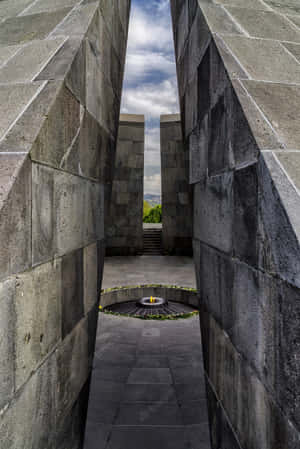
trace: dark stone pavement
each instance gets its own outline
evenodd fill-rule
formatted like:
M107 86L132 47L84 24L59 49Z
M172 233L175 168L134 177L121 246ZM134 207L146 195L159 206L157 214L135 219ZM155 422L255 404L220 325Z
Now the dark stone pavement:
M210 449L208 421L202 360L200 329L198 317L175 321L146 321L137 319L100 314L91 387L85 443L85 449Z

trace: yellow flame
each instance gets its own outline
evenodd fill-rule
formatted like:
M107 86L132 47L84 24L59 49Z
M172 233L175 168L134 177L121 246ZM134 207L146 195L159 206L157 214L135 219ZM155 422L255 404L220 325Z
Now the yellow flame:
M155 303L156 302L155 298L151 296L150 299L150 303Z

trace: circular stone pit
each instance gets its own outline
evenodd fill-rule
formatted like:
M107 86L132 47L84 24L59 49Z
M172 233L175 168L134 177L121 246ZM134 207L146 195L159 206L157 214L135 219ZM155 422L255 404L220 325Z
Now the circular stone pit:
M198 298L195 290L168 286L154 286L146 286L124 287L103 291L101 297L101 309L105 312L141 318L165 318L188 317L193 315L198 309Z

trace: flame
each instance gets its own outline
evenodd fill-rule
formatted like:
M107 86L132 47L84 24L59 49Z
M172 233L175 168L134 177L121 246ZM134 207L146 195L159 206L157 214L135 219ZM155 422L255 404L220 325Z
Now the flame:
M150 298L150 303L155 303L156 301L154 297L152 295Z

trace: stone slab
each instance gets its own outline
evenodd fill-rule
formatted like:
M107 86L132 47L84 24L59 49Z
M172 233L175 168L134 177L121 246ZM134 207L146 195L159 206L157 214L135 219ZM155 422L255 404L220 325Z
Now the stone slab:
M71 8L65 8L54 12L36 14L9 18L2 23L1 22L0 39L0 45L17 44L28 42L37 39L44 39L63 19L67 15Z
M37 2L33 2L33 4L28 8L26 10L22 15L29 15L38 13L58 10L67 7L72 7L79 3L79 0L38 0Z
M15 386L15 374L14 370L15 366L14 355L14 341L15 319L14 305L15 287L15 279L13 278L0 283L0 294L1 316L0 323L1 321L0 330L0 349L2 356L2 362L0 368L0 398L1 396L0 405L0 410L12 398Z
M15 342L16 360L16 388L19 389L26 381L31 374L48 354L51 352L61 339L61 265L60 261L54 261L53 263L45 264L31 271L17 277L16 286L15 306L16 320L16 338Z
M280 140L287 149L299 149L300 134L298 125L299 119L299 112L300 90L300 86L272 83L265 83L253 81L243 81L244 86L266 116Z
M64 255L61 262L62 266L61 270L62 276L62 307L61 305L62 313L62 338L64 339L75 327L84 315L83 280L83 249L79 249L71 253Z
M0 101L1 105L0 124L0 140L7 133L9 129L14 123L18 117L22 114L33 98L43 86L43 82L38 82L30 84L4 85L0 85Z
M233 17L246 31L250 36L260 38L279 40L283 41L300 42L300 29L298 32L284 16L270 11L265 11L227 6L226 8ZM220 29L216 31L222 32Z
M31 82L42 69L48 61L57 51L64 42L64 38L57 38L57 39L34 41L25 46L20 49L15 57L12 57L4 67L0 69L0 83L5 83L9 82L22 83Z
M224 36L223 38L225 42L230 48L233 53L240 62L252 79L286 83L300 83L300 64L291 56L288 53L278 41L265 40L261 39L249 39L244 37Z
M11 174L10 181L4 190L0 190L0 208L0 229L1 241L0 264L0 278L4 278L10 275L23 271L30 266L31 262L31 166L29 160L23 155L15 156L0 155L2 169L0 174L5 176L5 171L8 166ZM13 175L11 172L13 166Z

